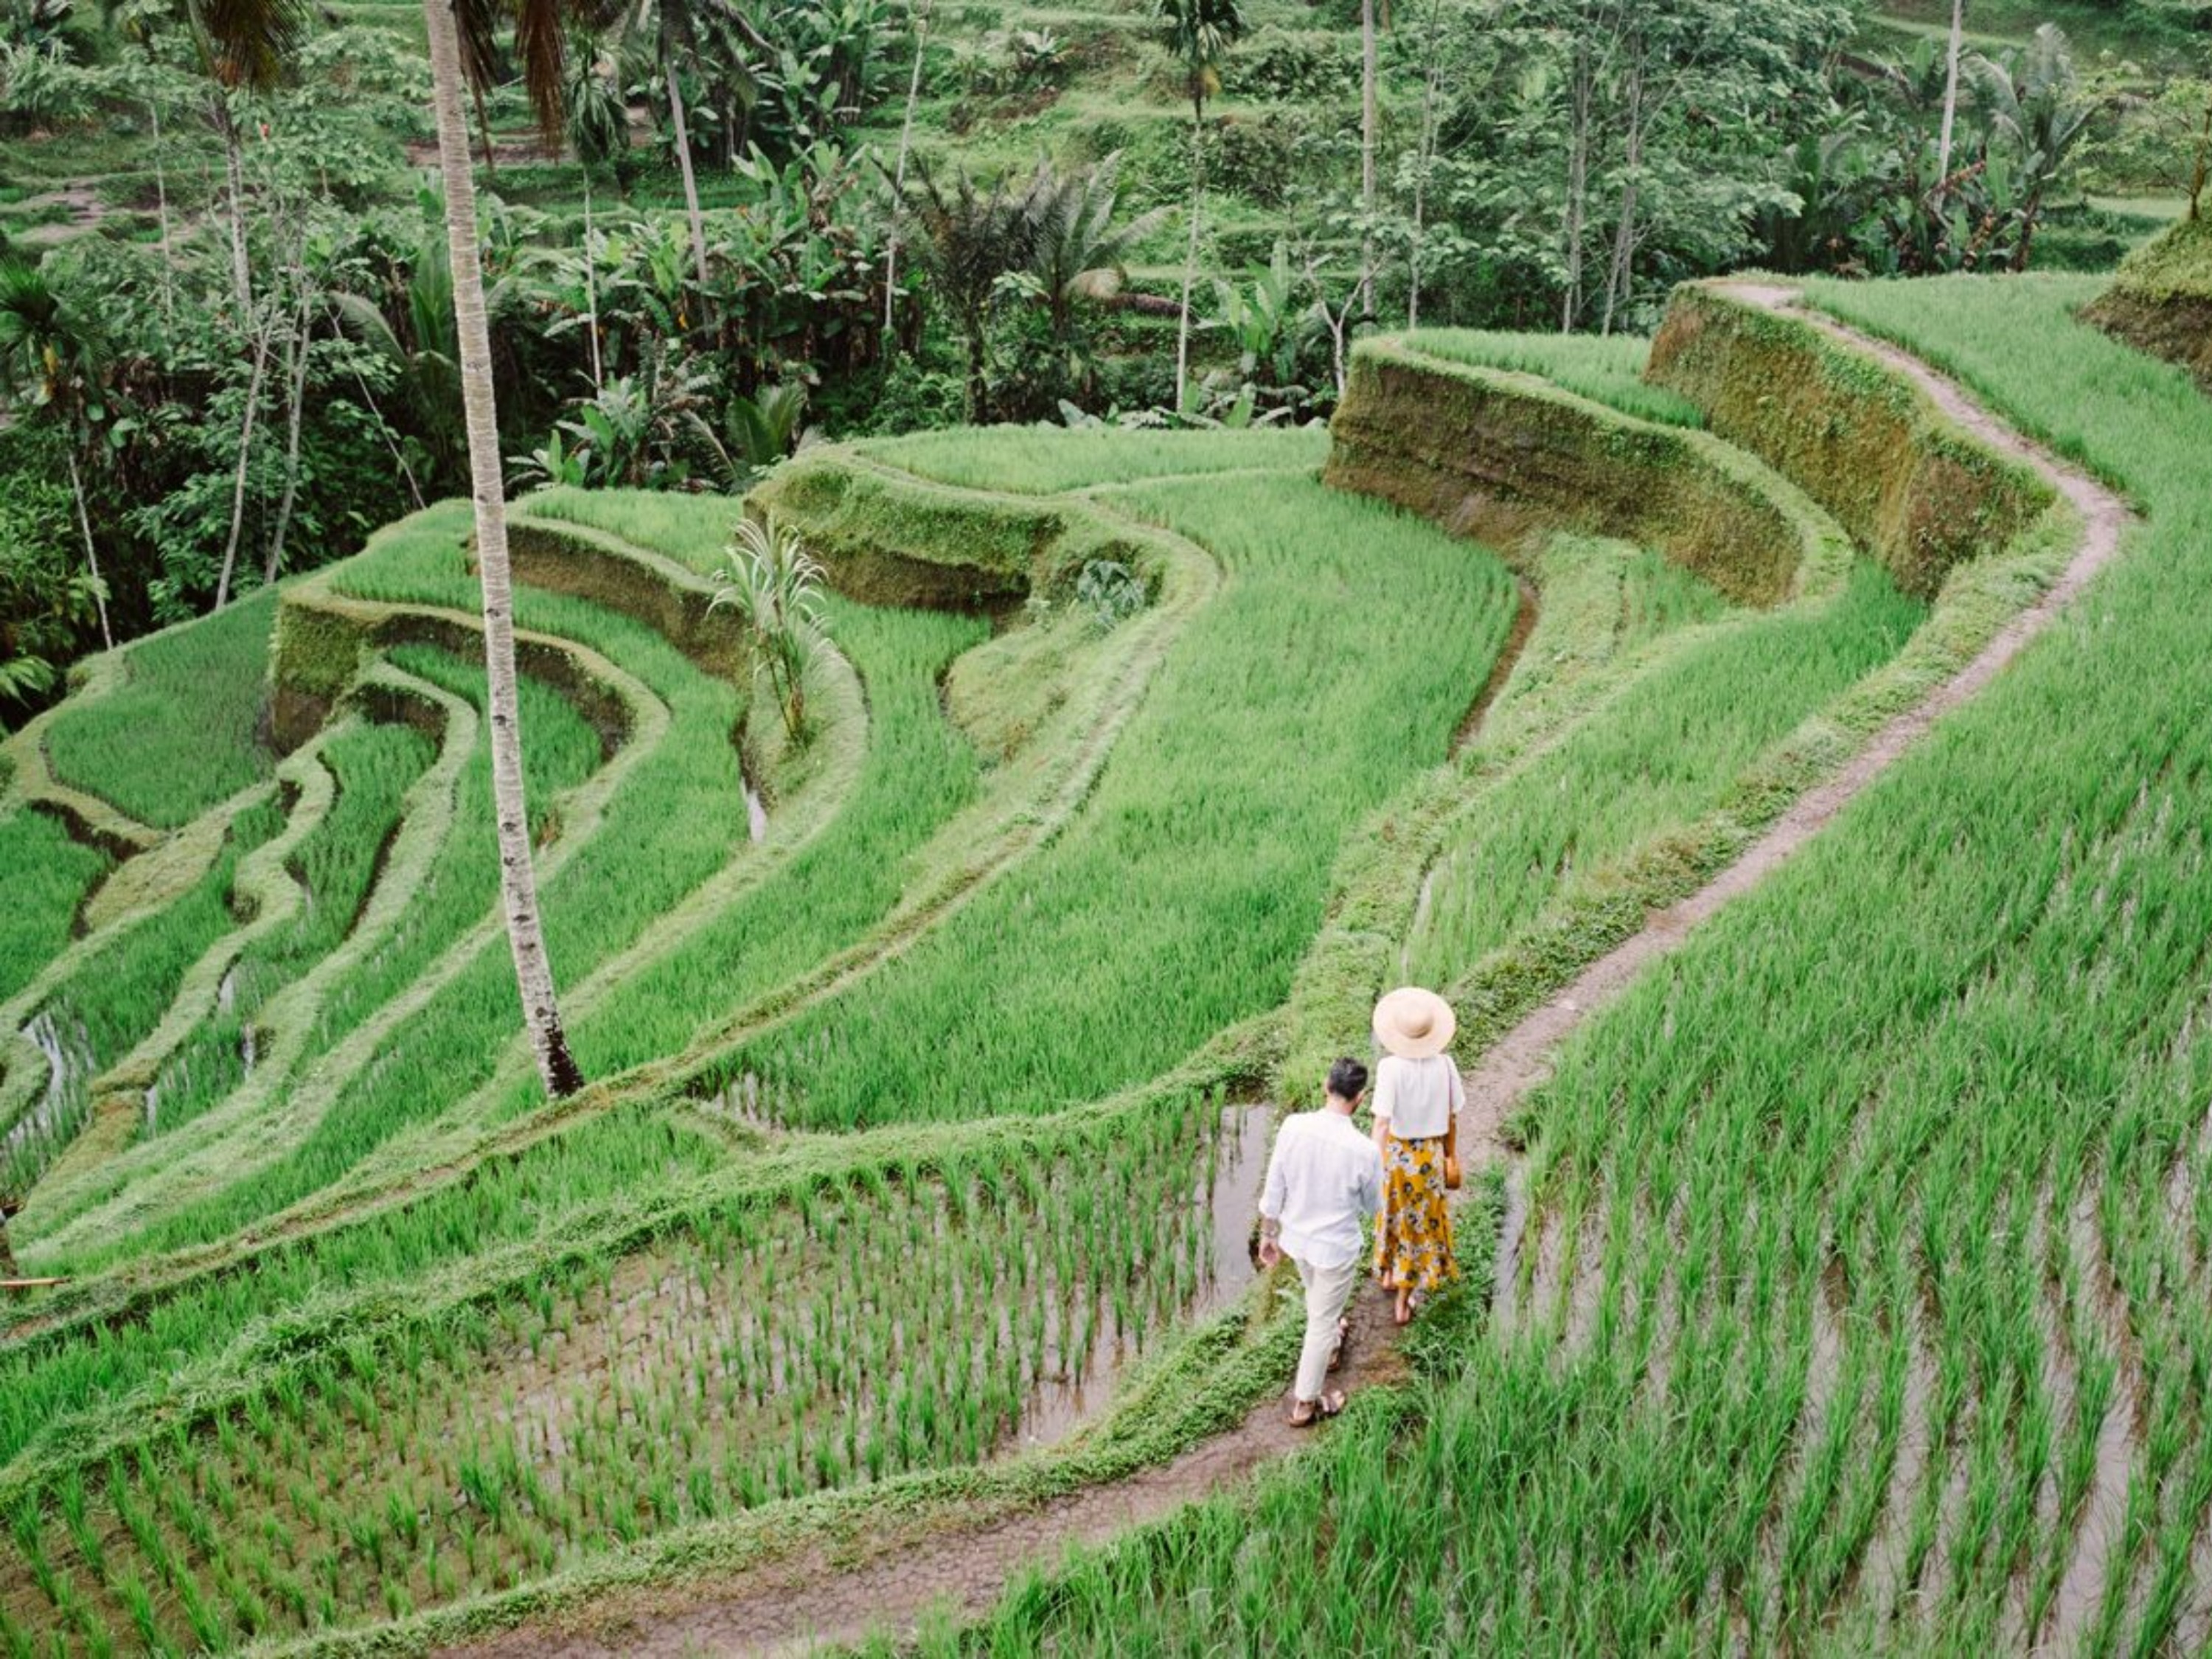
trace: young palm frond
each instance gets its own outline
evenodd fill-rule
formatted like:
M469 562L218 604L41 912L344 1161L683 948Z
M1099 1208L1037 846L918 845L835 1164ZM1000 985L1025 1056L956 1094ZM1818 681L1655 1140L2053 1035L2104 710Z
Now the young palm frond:
M823 596L825 573L790 526L771 527L749 519L740 522L732 540L732 563L714 574L718 586L709 610L732 610L740 619L757 673L766 677L776 699L787 735L795 742L804 736L806 678L816 657L827 645Z
M1120 226L1114 222L1122 153L1116 151L1091 167L1065 174L1056 173L1048 161L1041 161L1021 204L1033 239L1028 264L1050 307L1055 336L1064 334L1074 300L1110 301L1122 288L1128 253L1164 220L1165 211L1158 209Z

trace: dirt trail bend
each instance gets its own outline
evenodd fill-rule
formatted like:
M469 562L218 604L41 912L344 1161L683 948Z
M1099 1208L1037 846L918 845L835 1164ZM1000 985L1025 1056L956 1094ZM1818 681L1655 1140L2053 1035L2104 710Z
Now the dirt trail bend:
M891 1521L854 1561L811 1544L721 1581L628 1589L553 1623L524 1626L455 1652L518 1659L623 1655L788 1654L862 1639L872 1630L907 1632L933 1608L975 1617L986 1611L1020 1570L1053 1565L1070 1546L1094 1543L1226 1489L1303 1439L1283 1424L1284 1401L1271 1398L1236 1425L1164 1465L1043 1504L1027 1512L922 1530ZM1796 311L1796 289L1736 283L1729 291L1749 302L1801 316L1911 379L1955 422L2002 451L2025 459L2063 493L2083 521L2080 540L2059 580L2002 628L1968 665L1877 732L1836 775L1802 797L1746 852L1690 897L1663 911L1504 1036L1467 1073L1473 1115L1462 1123L1463 1146L1476 1158L1505 1158L1499 1127L1524 1095L1548 1075L1553 1052L1579 1024L1704 921L1775 871L1879 777L1939 719L1973 697L2076 597L2115 555L2130 515L2118 496L2004 425L1915 357L1815 313ZM1400 1371L1385 1297L1370 1285L1354 1300L1352 1335L1341 1381L1356 1389ZM1510 1322L1526 1195L1510 1187L1497 1316ZM2087 1521L2071 1578L2094 1577L2102 1516Z

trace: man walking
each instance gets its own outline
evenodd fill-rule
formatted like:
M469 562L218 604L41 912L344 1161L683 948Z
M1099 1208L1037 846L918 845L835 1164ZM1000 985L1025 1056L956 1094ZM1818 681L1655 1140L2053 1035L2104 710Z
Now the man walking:
M1300 1428L1340 1413L1346 1401L1342 1391L1325 1389L1326 1376L1346 1332L1341 1313L1360 1270L1363 1218L1377 1212L1382 1196L1382 1164L1376 1146L1351 1123L1369 1079L1365 1066L1345 1057L1330 1068L1323 1108L1287 1118L1278 1134L1262 1193L1261 1262L1266 1267L1287 1255L1296 1266L1305 1289L1307 1322L1289 1422Z

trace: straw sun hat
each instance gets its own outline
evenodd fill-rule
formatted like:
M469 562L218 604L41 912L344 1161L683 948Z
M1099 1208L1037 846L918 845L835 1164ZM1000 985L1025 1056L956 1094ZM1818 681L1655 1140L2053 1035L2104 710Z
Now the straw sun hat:
M1373 1030L1377 1042L1389 1053L1416 1060L1441 1054L1450 1043L1455 1032L1455 1016L1443 998L1422 988L1407 987L1389 993L1378 1001L1373 1014Z

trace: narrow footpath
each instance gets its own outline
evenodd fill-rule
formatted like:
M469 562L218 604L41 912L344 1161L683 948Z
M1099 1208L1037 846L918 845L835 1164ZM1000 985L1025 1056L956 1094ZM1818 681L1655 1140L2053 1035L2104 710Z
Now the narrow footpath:
M793 1655L863 1638L872 1631L910 1632L925 1614L982 1615L1020 1571L1056 1562L1069 1547L1095 1544L1231 1488L1307 1437L1285 1425L1284 1401L1272 1397L1231 1428L1165 1464L982 1524L888 1540L866 1559L832 1562L813 1548L719 1582L629 1593L556 1626L525 1626L453 1651L490 1659L585 1659L585 1656ZM1881 730L1835 775L1802 797L1746 852L1690 897L1661 912L1488 1050L1466 1074L1470 1108L1461 1139L1469 1165L1486 1159L1509 1167L1508 1203L1493 1319L1509 1322L1527 1205L1501 1127L1528 1091L1547 1079L1557 1048L1586 1018L1730 902L1752 890L1814 836L1944 715L1974 697L2074 600L2115 556L2130 516L2124 502L2087 475L2023 438L1916 357L1812 312L1797 310L1795 289L1732 284L1735 297L1803 318L1911 378L1954 421L1997 449L2027 460L2062 492L2083 521L2081 538L2059 580L2006 625L1965 668ZM1403 1375L1387 1296L1370 1285L1356 1300L1342 1382L1353 1389Z

